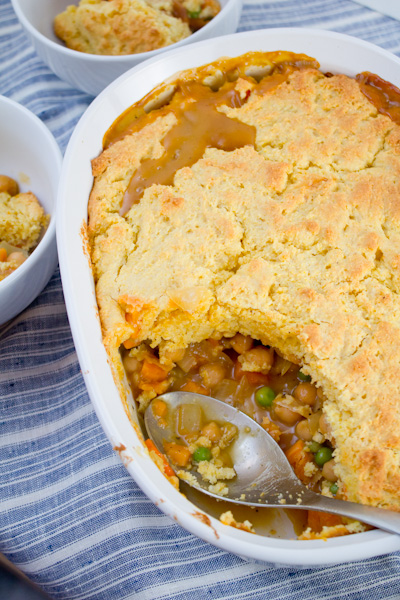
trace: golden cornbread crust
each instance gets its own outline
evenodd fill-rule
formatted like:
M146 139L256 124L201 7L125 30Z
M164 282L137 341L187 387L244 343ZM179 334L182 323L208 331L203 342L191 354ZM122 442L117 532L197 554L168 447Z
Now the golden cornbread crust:
M185 347L192 342L240 332L277 348L284 357L300 364L327 397L324 407L335 443L336 469L348 500L400 510L400 127L383 115L364 97L356 81L343 75L328 77L312 68L292 72L288 80L259 96L250 88L248 100L239 108L221 108L227 116L256 127L256 147L246 146L229 152L209 147L199 161L176 172L173 185L152 185L123 217L118 213L129 181L143 158L156 158L165 151L161 140L177 121L172 113L162 116L107 148L93 163L94 184L89 203L89 236L104 342L118 378L123 375L118 346L129 338L159 346L161 361L164 351Z
M5 192L0 192L0 240L27 251L32 250L38 242L42 229L47 223L47 218L43 208L34 194L30 192L22 193L12 196Z
M54 30L56 35L65 42L69 48L82 52L103 55L122 55L146 52L172 44L189 36L191 31L187 23L150 5L144 0L81 0L78 6L70 5L64 12L57 15L54 21Z

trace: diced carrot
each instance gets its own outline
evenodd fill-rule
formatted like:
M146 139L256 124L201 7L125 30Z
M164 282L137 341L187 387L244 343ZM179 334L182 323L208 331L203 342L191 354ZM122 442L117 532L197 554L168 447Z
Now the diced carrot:
M158 399L154 399L151 406L152 406L152 410L155 416L160 417L165 417L167 413L168 409L168 407L166 403L162 400Z
M149 452L154 452L158 457L162 459L164 467L164 472L166 476L170 477L174 477L175 475L174 471L173 470L169 464L166 458L157 448L152 440L146 438L145 442L147 449L148 447Z
M339 515L336 515L322 512L321 515L321 523L323 527L326 526L330 527L338 525L342 525L346 523L344 522L343 518Z
M146 439L145 442L145 444L149 451L153 451L157 454L161 456L163 456L156 447L154 443L151 439Z
M137 346L137 341L131 337L123 342L123 345L125 349L130 349L136 346Z
M164 448L167 456L169 460L173 463L178 466L183 467L187 466L191 459L191 453L188 447L172 442L164 442Z
M319 511L308 511L307 525L313 532L320 533L324 526L329 527L333 527L339 525L343 525L344 523L343 519L338 515L336 515Z
M303 441L299 439L289 448L288 449L285 453L288 460L291 465L298 460L300 454L303 452L304 448L304 443Z
M268 375L258 372L248 372L244 371L244 373L249 383L249 384L258 386L261 385L266 385L268 384L270 380Z
M140 376L143 381L150 382L160 382L166 379L167 375L167 371L159 365L155 363L144 360L141 371Z
M0 248L0 262L5 262L7 259L7 252L5 248Z
M310 482L311 478L305 475L305 467L310 460L309 454L304 451L305 445L303 441L299 439L294 445L288 448L285 452L286 456L296 475L302 482L306 484Z
M322 526L320 520L320 512L316 511L308 511L307 523L307 527L309 527L312 531L317 533L321 532L322 528Z
M194 381L189 381L183 386L181 388L182 391L185 391L197 393L205 395L208 395L208 390L203 386Z

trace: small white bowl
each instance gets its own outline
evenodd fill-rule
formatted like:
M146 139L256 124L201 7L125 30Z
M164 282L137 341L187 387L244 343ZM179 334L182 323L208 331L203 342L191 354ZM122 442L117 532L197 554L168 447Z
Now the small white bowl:
M400 87L400 59L386 51L362 40L338 33L313 29L286 28L245 32L191 45L184 49L171 51L144 63L122 76L99 95L85 112L72 135L65 155L58 194L59 210L57 225L57 235L61 273L68 315L81 368L92 401L100 421L113 446L119 453L128 470L143 490L159 508L197 536L235 554L260 562L312 566L358 560L391 552L400 549L400 537L376 529L352 535L326 540L297 541L293 529L283 522L282 512L265 515L265 535L253 534L224 525L216 517L226 509L219 508L219 513L211 512L209 503L183 495L172 487L148 456L137 433L137 427L133 427L125 411L113 378L102 341L92 274L82 234L82 223L87 220L87 203L92 185L91 160L100 153L104 134L118 116L127 108L161 82L179 71L211 62L222 56L236 56L249 51L262 50L266 51L285 50L307 54L318 59L324 72L339 72L352 76L365 70L371 71ZM281 536L272 536L269 532L274 528Z
M45 287L57 265L57 252L55 234L55 212L57 189L61 169L62 157L59 147L51 133L42 121L22 105L3 96L0 96L0 173L8 176L18 181L21 192L31 191L37 196L45 211L50 217L50 222L42 239L24 263L11 274L0 282L0 324L5 323L26 308Z
M79 0L16 0L11 0L15 13L41 59L47 64L54 73L74 87L95 96L110 83L123 73L143 61L166 51L172 48L176 48L217 36L221 36L235 32L238 26L242 7L242 0L219 0L222 7L220 13L202 28L188 37L167 47L143 53L120 56L102 56L80 52L67 48L55 35L53 29L53 21L56 15L64 11L68 5L77 4Z

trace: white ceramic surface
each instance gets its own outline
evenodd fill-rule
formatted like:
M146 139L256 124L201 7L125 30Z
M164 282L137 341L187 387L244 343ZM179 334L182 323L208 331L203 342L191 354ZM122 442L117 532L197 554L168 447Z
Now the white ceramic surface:
M55 16L64 10L69 4L78 4L78 0L11 0L13 7L20 22L42 60L47 64L54 73L74 87L95 96L114 80L124 72L145 60L162 53L171 48L176 48L217 36L221 36L235 32L239 22L242 5L242 0L219 0L222 8L218 15L202 28L190 36L168 47L144 53L121 56L101 56L84 53L69 49L55 36L53 29L53 21Z
M177 71L209 62L223 55L236 56L249 50L288 50L306 53L318 59L323 70L353 75L364 70L369 70L400 86L400 60L386 51L360 40L332 32L309 29L270 29L232 35L166 53L134 68L108 87L89 107L78 124L71 138L65 157L59 191L59 216L57 232L62 279L69 318L79 359L91 399L105 432L131 474L144 491L159 507L184 527L203 539L229 551L254 560L297 565L314 565L343 562L382 554L400 549L400 537L377 530L326 541L298 541L287 527L283 528L278 516L273 525L283 533L284 539L251 534L222 525L217 518L210 517L171 486L148 457L125 412L111 375L101 337L100 327L95 308L95 298L92 275L83 247L80 228L87 217L87 203L92 183L90 160L101 152L103 134L121 112L163 80Z
M57 254L55 234L55 215L56 197L62 159L60 150L53 136L43 122L26 108L4 96L0 96L0 173L11 177L18 181L21 192L31 191L37 196L45 210L51 217L49 225L38 246L20 267L0 283L0 324L4 323L18 314L31 303L46 285L57 265Z

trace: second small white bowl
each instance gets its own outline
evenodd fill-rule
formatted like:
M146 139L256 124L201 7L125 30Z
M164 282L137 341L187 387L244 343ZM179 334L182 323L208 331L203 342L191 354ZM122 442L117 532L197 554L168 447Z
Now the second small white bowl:
M228 34L235 32L238 26L242 7L242 0L220 0L221 12L202 28L183 40L166 47L144 53L118 56L109 56L89 54L69 49L55 36L53 29L53 23L55 16L64 10L73 0L11 0L15 12L21 24L40 57L56 75L73 86L92 95L96 95L121 74L143 61L168 50L211 38Z
M27 307L45 287L57 265L57 254L55 228L55 212L57 189L61 168L62 157L59 147L52 134L41 120L27 109L13 100L0 95L0 140L0 156L1 174L9 176L18 181L22 192L32 191L36 195L50 219L48 227L42 239L26 261L0 283L0 325L11 319Z

